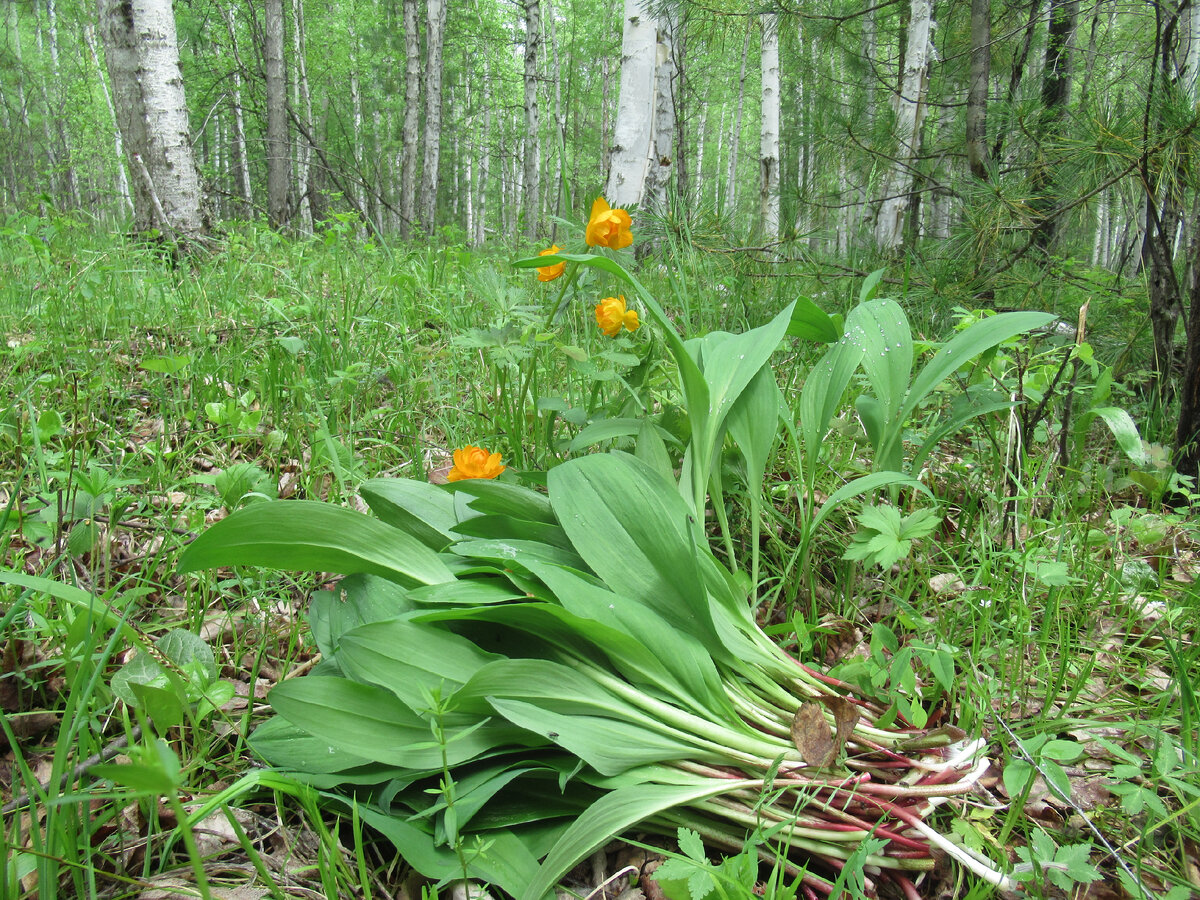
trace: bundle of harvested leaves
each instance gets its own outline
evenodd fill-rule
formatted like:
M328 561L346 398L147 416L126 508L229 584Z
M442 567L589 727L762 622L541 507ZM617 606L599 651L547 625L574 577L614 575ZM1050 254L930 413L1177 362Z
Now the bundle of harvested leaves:
M873 840L864 866L875 882L890 880L913 895L912 879L933 867L935 847L997 884L1006 880L992 865L938 834L924 821L939 801L967 792L988 763L950 728L928 733L881 723L882 707L786 655L757 627L747 599L748 581L718 562L677 487L637 457L616 453L576 458L549 471L547 495L515 483L463 481L444 487L403 480L368 481L362 492L377 518L322 504L297 501L255 503L217 524L188 548L182 569L244 564L345 573L337 591L315 595L309 621L323 659L310 676L284 682L269 696L277 716L256 731L252 746L273 765L299 776L385 834L414 868L435 879L477 878L524 900L540 900L578 860L633 825L670 834L686 826L714 847L738 849L749 829L765 830L794 866L807 897L829 894L837 871L865 839Z

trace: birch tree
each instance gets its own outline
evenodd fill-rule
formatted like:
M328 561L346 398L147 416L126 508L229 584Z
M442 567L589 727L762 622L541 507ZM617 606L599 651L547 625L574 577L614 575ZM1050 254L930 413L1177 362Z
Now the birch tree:
M186 239L200 237L207 228L202 212L200 182L190 140L187 105L179 60L174 15L170 0L99 0L99 22L117 117L130 165L136 229L141 233L157 229L169 237Z
M655 21L648 13L642 0L625 0L624 10L620 83L610 167L605 194L612 207L637 206L642 201L652 150L654 119L657 52L657 29Z
M930 34L932 15L932 0L912 0L903 65L898 93L893 98L895 113L894 135L896 147L894 162L884 183L884 195L877 215L875 232L876 246L883 251L892 251L901 244L904 218L909 206L909 197L913 181L913 167L918 156L921 129L926 111L926 95L930 54Z
M537 236L540 215L539 178L540 170L538 130L539 126L539 114L537 93L539 48L541 40L540 0L524 0L525 32L524 65L524 102L523 175L523 217L525 238L532 240Z
M780 218L780 188L779 181L780 159L780 80L778 14L762 15L761 68L760 167L760 227L762 239L769 242L778 237Z
M405 41L405 107L402 137L400 193L400 237L407 239L416 220L417 169L420 111L421 66L420 53L419 0L403 0L404 37Z
M447 13L446 0L427 0L425 88L425 126L418 219L421 229L427 234L432 233L435 223L441 137L443 53L444 31Z
M263 56L264 61L267 129L266 134L268 198L268 218L273 227L282 228L288 220L287 200L289 181L290 157L288 146L286 111L286 85L284 59L284 17L282 0L264 0L264 33Z

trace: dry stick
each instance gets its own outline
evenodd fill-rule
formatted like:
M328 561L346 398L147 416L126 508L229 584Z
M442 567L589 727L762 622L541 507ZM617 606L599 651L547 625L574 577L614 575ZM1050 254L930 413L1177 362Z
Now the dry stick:
M135 725L129 734L120 735L99 751L79 763L69 772L63 773L59 779L58 790L62 791L68 784L83 775L89 768L113 758L128 746L130 739L139 740L141 735L141 725ZM0 815L8 815L30 804L31 797L29 792L24 792L0 808ZM48 791L53 782L53 778L39 782L38 788L42 792Z

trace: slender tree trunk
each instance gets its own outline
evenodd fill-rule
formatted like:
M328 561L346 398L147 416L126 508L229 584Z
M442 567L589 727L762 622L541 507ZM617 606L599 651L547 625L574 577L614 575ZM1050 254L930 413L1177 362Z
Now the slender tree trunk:
M611 169L612 137L611 80L611 71L610 60L607 55L600 59L601 67L602 90L601 109L601 158L600 173L601 177L606 179Z
M636 206L643 198L652 148L655 110L655 90L657 39L655 20L649 15L641 0L625 0L620 85L611 161L605 193L609 203L616 207Z
M932 12L932 0L912 0L900 90L895 98L896 114L895 134L897 147L896 158L885 184L885 192L877 217L875 234L877 248L886 251L896 250L902 239L904 218L909 206L913 166L918 156L921 129L926 111L925 98L928 82L930 35Z
M263 53L265 73L268 216L273 228L283 228L289 220L287 208L290 160L288 149L286 107L286 84L283 48L284 44L284 20L282 0L264 0L264 42Z
M759 167L760 171L760 212L759 216L761 239L769 243L778 237L780 216L780 189L779 180L780 158L780 78L778 16L773 14L761 16L762 33L761 48L761 114Z
M313 134L313 113L311 93L307 76L306 53L307 41L303 0L292 0L293 22L294 96L295 115L301 117L303 129L297 129L294 149L296 190L298 199L299 229L302 234L312 234L314 226L312 204L310 192L313 149L309 143L309 136Z
M673 78L669 81L676 126L673 144L674 152L673 157L677 195L686 210L691 207L691 145L689 138L691 107L689 92L688 63L686 50L689 18L688 8L681 4L675 15L673 29L672 54ZM702 113L701 132L703 129L703 117Z
M545 7L546 17L548 21L552 59L552 71L551 76L554 86L554 103L556 171L552 188L554 197L552 212L556 217L562 217L564 213L564 186L563 182L566 165L567 141L567 126L562 94L562 68L557 37L557 24L551 0L546 0ZM553 234L557 235L557 225Z
M987 132L986 119L990 71L991 19L990 0L971 0L971 47L969 81L966 114L966 154L971 174L981 180L988 180Z
M526 239L533 240L538 235L540 214L539 115L537 92L539 49L541 41L541 12L539 0L524 0L525 21L524 82L523 196L523 232Z
M446 0L427 0L425 126L419 207L419 225L427 234L431 234L436 224L436 212L441 134L443 56L444 31L447 13Z
M483 82L481 86L482 128L478 158L478 180L474 240L475 247L482 246L485 240L486 226L487 194L489 185L490 163L490 147L488 142L492 124L490 96L490 63L485 57L483 64Z
M736 214L738 156L740 146L744 105L746 72L753 20L748 18L744 40L738 86L738 96L735 115L729 140L729 151L730 155L724 195L725 201L722 210L728 217Z
M401 199L401 237L407 240L416 221L417 163L419 148L421 70L418 0L403 0L406 69L405 78L405 111L402 138L402 157L400 195Z
M69 131L67 130L68 118L66 114L63 94L65 83L60 65L56 5L55 0L46 0L48 43L51 60L51 70L56 93L56 111L55 120L62 157L63 172L66 184L67 193L74 208L82 208L82 203Z
M1057 233L1057 212L1058 199L1053 184L1053 145L1059 137L1070 96L1071 84L1071 59L1070 40L1075 28L1080 0L1051 0L1049 28L1041 95L1042 105L1039 117L1039 146L1033 172L1031 205L1039 217L1034 233L1037 246L1044 251L1049 250Z
M223 14L235 63L232 74L233 133L232 137L234 156L236 160L236 179L242 202L241 216L248 217L253 216L253 199L250 169L246 144L244 111L242 97L242 78L239 54L237 48L235 19L233 9L226 6Z
M89 54L112 120L114 147L116 155L116 163L118 190L122 208L130 212L134 211L126 168L126 160L123 141L106 74L102 70L98 55L94 30L92 24L87 22L84 26L84 38L89 50Z
M141 232L157 230L172 238L197 238L203 234L207 226L201 209L200 181L190 141L187 106L179 60L174 17L170 0L99 0L100 24L115 107L133 175L136 228Z
M677 123L678 119L672 84L675 79L674 23L668 16L658 20L655 77L653 102L654 106L649 155L642 201L643 206L665 213L669 210L669 189L675 173Z

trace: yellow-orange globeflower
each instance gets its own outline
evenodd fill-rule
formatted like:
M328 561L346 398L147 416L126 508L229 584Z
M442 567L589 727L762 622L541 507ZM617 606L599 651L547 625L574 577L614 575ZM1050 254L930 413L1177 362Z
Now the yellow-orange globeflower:
M595 316L598 325L605 335L615 338L623 327L632 332L636 330L640 325L638 313L632 310L627 310L627 304L624 296L604 298L595 308Z
M542 282L548 282L557 278L563 274L566 264L565 261L552 265L538 268L538 279ZM560 252L563 248L557 245L552 245L551 247L539 252L539 256L551 255Z
M632 221L628 213L623 209L612 209L603 197L599 197L594 201L586 231L586 243L590 246L604 246L613 249L621 249L630 245L634 239L630 230Z
M500 453L492 453L478 446L468 445L453 452L454 466L447 475L447 481L452 482L469 479L494 479L505 470Z

